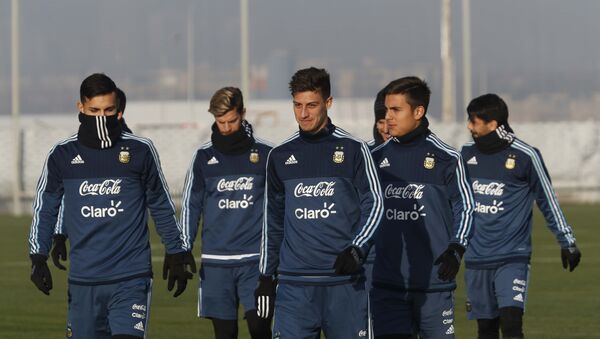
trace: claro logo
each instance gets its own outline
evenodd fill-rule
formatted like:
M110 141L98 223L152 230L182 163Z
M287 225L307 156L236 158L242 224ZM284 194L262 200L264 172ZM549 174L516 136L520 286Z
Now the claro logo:
M322 219L326 219L330 217L330 215L338 213L334 209L335 203L328 204L324 203L322 209L317 209L299 208L295 209L294 213L297 219L306 219L311 220Z
M85 206L81 207L81 215L86 218L97 218L114 217L118 214L124 211L124 209L120 207L122 203L121 201L114 202L116 201L111 200L109 207Z

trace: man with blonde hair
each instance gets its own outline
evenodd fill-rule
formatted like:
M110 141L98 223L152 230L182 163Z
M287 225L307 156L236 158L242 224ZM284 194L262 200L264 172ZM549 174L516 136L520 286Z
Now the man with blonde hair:
M215 122L212 126L211 141L204 144L195 152L185 182L183 196L181 220L185 239L191 246L197 234L199 222L202 218L202 253L198 307L198 316L212 319L216 339L228 339L237 338L238 329L237 324L238 304L243 304L250 334L253 339L271 338L270 319L260 319L255 309L253 292L259 275L258 265L262 223L266 160L271 147L269 143L254 137L252 126L246 121L242 92L236 87L224 87L215 92L210 102L209 112L213 114Z

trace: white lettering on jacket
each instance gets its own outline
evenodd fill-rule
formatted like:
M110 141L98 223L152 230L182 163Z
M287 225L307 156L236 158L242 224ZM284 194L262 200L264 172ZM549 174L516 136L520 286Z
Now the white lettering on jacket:
M406 199L420 199L423 197L423 193L424 185L413 184L409 184L403 187L401 186L397 187L390 183L386 188L384 193L386 200L387 198Z
M114 195L119 194L121 189L119 184L123 181L120 179L106 179L102 183L90 184L87 180L81 183L79 190L79 194L82 196L91 195Z
M482 184L477 180L475 180L472 185L473 191L474 193L484 195L498 196L502 196L503 194L503 189L505 185L506 184L495 182L491 182L488 184Z
M253 182L254 178L252 177L240 177L233 180L228 180L222 179L218 182L217 187L218 192L230 191L252 190L253 186Z
M325 196L329 197L334 195L334 188L335 182L333 181L327 182L323 181L313 185L305 185L302 183L298 183L294 189L294 193L295 197L325 197Z

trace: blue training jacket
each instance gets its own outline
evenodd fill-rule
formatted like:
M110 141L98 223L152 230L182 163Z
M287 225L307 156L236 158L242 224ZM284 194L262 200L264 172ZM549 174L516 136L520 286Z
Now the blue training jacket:
M486 268L512 261L529 262L531 254L532 208L535 200L546 220L549 228L555 235L561 247L565 248L575 244L573 231L566 221L552 187L549 175L539 151L516 137L507 148L492 154L486 154L479 151L473 142L464 145L461 152L468 165L475 201L474 221L477 229L465 256L465 263L468 268Z
M409 142L400 143L396 137L373 149L373 158L378 168L383 191L385 209L376 243L376 255L373 276L373 284L386 288L410 291L423 291L427 292L453 290L456 286L454 281L446 282L438 279L438 265L434 265L434 261L445 251L449 244L454 243L466 248L473 233L472 222L473 199L462 157L459 152L444 143L434 134L428 131L417 136Z
M175 216L175 211L161 167L157 151L150 140L124 132L113 147L100 150L87 147L78 141L76 134L55 145L48 154L38 184L33 206L33 217L29 238L30 254L48 255L55 227L69 234L70 258L69 281L76 284L102 284L115 282L152 274L151 256L147 223L149 208L167 253L175 253L189 250L182 242L180 229Z
M240 155L226 155L220 152L209 142L199 148L195 153L185 181L181 218L185 245L191 247L197 234L199 221L202 216L202 263L210 265L233 266L258 261L263 217L266 160L271 147L269 143L256 138L252 148Z
M366 143L353 137L343 130L330 124L317 135L310 137L298 131L270 152L267 164L267 181L265 211L261 249L260 270L263 275L279 274L279 281L283 283L318 284L332 284L349 282L354 276L336 276L333 267L337 255L350 245L358 246L364 255L369 250L382 214L382 199L377 174Z

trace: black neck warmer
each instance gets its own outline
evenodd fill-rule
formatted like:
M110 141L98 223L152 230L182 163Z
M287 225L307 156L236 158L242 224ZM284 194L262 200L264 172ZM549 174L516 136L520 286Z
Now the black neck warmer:
M335 126L332 123L330 118L328 118L327 124L321 129L315 133L311 134L311 133L304 132L302 129L299 129L299 134L302 139L309 141L317 141L332 134L335 130Z
M220 133L215 122L212 126L212 131L211 140L216 149L220 152L227 155L239 155L244 153L251 148L255 141L253 137L253 130L251 125L246 120L242 120L240 129L232 134L225 136Z
M514 132L507 123L502 124L495 130L483 136L473 139L478 150L485 154L491 154L495 153L504 149L510 145L514 139Z
M393 137L394 141L401 144L406 144L410 143L420 137L429 135L432 132L428 129L429 123L427 118L423 117L419 125L412 131L402 136L398 137Z
M118 140L122 131L122 127L117 115L107 116L92 116L86 115L80 112L78 117L80 122L80 125L78 133L78 140L84 145L91 148L100 149L104 149L112 147Z
M122 116L121 120L122 130L125 132L129 133L133 133L131 129L130 129L126 123L124 118Z

